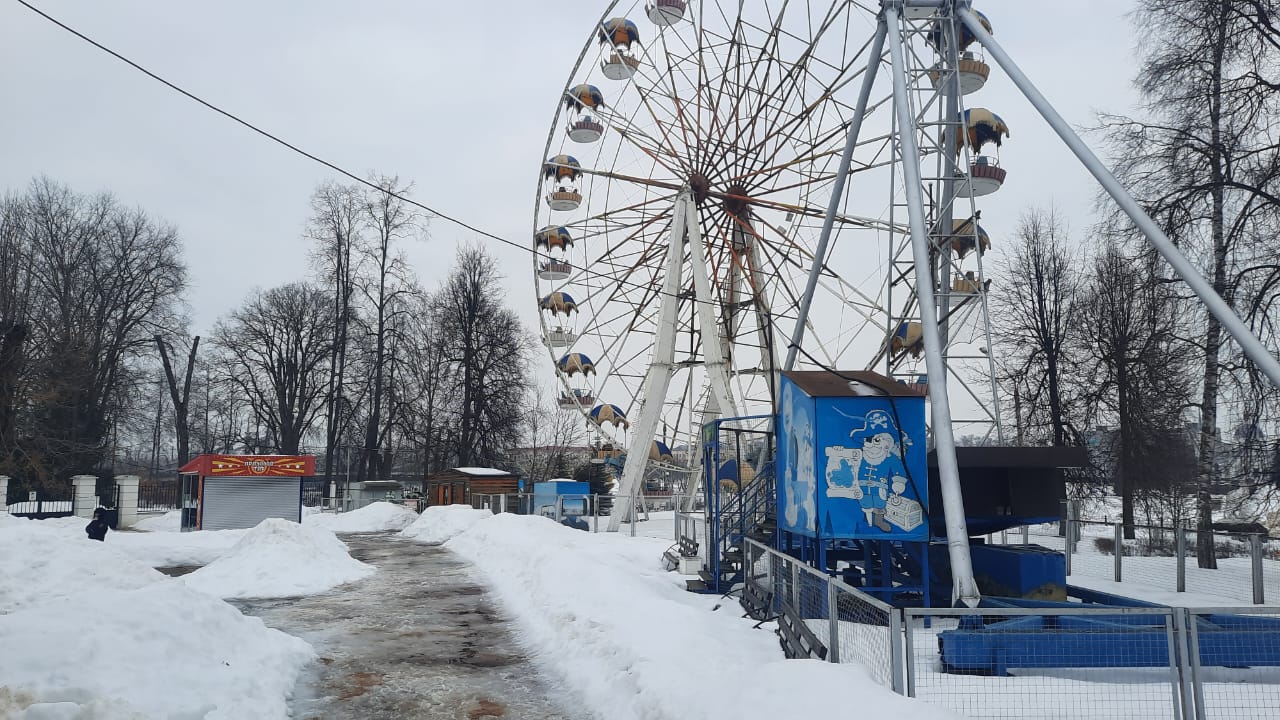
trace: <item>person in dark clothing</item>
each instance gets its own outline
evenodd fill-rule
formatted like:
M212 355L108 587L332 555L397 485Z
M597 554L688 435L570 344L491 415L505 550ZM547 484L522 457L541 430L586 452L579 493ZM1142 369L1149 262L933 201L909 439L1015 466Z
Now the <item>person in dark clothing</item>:
M108 525L104 517L103 509L99 508L94 511L93 516L93 520L86 526L85 530L90 540L105 541L105 536L108 530Z

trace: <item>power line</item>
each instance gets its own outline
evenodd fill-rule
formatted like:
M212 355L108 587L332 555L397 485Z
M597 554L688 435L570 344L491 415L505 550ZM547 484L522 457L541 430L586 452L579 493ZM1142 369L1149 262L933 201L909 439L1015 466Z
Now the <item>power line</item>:
M25 0L15 0L21 5L47 21L178 93L206 108L285 148L369 188L419 208L434 216L485 237L516 248L537 257L537 251L528 247L479 228L357 175L334 163L305 150L223 108L212 103L155 73L136 62L55 18ZM655 289L648 285L592 271L584 267L582 271L583 275L609 280L623 286L630 286L651 291L659 295L666 295L661 289ZM699 303L696 299L686 298Z

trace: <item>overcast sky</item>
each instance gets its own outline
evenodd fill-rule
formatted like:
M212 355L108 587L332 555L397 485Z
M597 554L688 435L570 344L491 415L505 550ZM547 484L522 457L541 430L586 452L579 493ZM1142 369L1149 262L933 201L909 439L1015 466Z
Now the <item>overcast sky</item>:
M538 170L558 94L606 2L462 2L311 0L306 2L119 0L32 0L50 14L195 93L361 176L372 170L415 182L414 198L523 245L530 236ZM0 76L5 98L0 116L0 186L17 190L42 173L81 192L107 191L176 225L184 242L192 282L188 294L193 333L204 334L254 287L268 287L307 276L307 244L301 237L314 187L335 174L197 105L50 24L12 0L0 0ZM1132 103L1133 37L1126 18L1132 0L985 0L976 6L990 16L997 38L1072 124L1089 125L1096 110L1127 111ZM1081 232L1089 225L1095 191L1090 179L995 67L980 103L1001 114L1013 130L1001 156L1011 175L1004 189L984 204L983 223L998 245L1025 206L1055 203ZM425 287L436 287L458 243L477 239L469 233L437 219L428 239L407 249ZM536 315L530 256L489 241L506 274L512 302L533 328Z

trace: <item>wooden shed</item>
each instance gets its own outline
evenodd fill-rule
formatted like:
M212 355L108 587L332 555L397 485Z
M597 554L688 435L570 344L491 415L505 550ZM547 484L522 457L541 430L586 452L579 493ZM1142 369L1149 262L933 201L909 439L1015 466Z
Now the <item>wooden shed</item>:
M502 494L514 494L519 492L519 477L513 473L493 468L462 467L441 471L428 476L425 481L427 505L471 504L473 495Z

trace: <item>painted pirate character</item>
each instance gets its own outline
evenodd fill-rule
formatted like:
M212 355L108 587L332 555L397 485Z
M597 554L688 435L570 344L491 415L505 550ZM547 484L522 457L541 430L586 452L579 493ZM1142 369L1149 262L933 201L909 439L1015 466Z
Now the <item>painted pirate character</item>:
M891 504L897 507L906 499L901 497L907 486L907 474L903 461L898 432L889 413L876 409L866 414L864 426L850 433L851 447L835 446L827 448L827 497L853 499L859 502L867 524L885 532L893 532L892 522L905 530L912 530L920 521L914 520L903 524L896 513L886 518L886 507Z
M788 526L810 528L815 523L816 509L816 480L814 474L814 444L813 429L801 406L804 398L788 384L784 390L783 409L789 431L787 442L791 460L784 479L785 487L784 520Z

